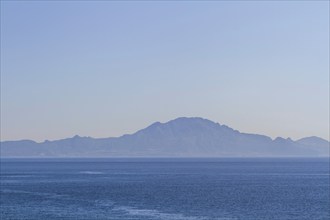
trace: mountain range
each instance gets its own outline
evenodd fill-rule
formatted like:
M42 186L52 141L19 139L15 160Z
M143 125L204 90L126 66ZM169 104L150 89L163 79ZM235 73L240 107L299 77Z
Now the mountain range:
M273 140L269 137L264 135L243 133L224 125L219 124L203 118L191 118L181 117L165 123L156 122L147 127L132 134L128 134L118 137L103 138L81 137L77 135L71 138L52 141L46 141L39 143L30 140L8 141L1 142L0 149L1 157L315 157L324 156L329 157L329 141L323 139L315 136L303 138L295 141L289 138L286 139L279 137Z

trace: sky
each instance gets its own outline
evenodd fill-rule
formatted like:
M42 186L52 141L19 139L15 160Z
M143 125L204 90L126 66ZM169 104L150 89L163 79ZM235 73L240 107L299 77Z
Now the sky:
M1 1L1 140L12 140L29 139L37 141L52 140L70 137L75 135L97 137L113 137L134 132L156 121L165 122L181 116L206 118L229 126L242 132L263 134L274 138L278 136L296 139L315 135L329 140L329 1L206 1L161 1L157 2L143 1L69 1Z

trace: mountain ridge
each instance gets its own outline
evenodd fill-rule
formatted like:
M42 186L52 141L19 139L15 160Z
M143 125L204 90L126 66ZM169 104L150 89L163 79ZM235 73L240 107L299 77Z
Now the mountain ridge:
M39 143L30 140L12 141L7 141L1 142L0 149L1 157L85 157L89 156L93 157L142 156L152 157L153 156L160 156L169 157L173 156L188 157L207 157L214 156L218 157L227 156L252 156L329 156L329 141L314 136L302 138L298 140L294 141L290 138L285 139L281 137L273 139L265 135L257 134L244 133L227 126L199 117L180 117L164 123L156 122L146 127L131 134L127 134L117 137L102 138L82 137L76 134L74 137L51 141L46 140Z

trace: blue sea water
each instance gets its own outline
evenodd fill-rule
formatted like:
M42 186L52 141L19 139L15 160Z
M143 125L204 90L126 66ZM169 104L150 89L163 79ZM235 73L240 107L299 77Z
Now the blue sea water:
M185 159L181 158L173 159L128 159L1 159L1 206L0 219L39 219L46 220L59 219L112 219L119 220L123 219L164 220L228 220L237 219L248 220L295 219L299 220L330 219L329 159L293 158L259 158Z

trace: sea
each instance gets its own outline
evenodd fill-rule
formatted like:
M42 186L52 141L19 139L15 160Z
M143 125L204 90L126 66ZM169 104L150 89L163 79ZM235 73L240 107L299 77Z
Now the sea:
M31 220L85 219L90 220L102 219L117 220L258 220L284 220L288 219L303 220L330 220L330 199L329 158L149 158L89 158L79 159L71 158L57 159L53 158L41 159L7 159L1 158L0 220L7 220L26 219Z

